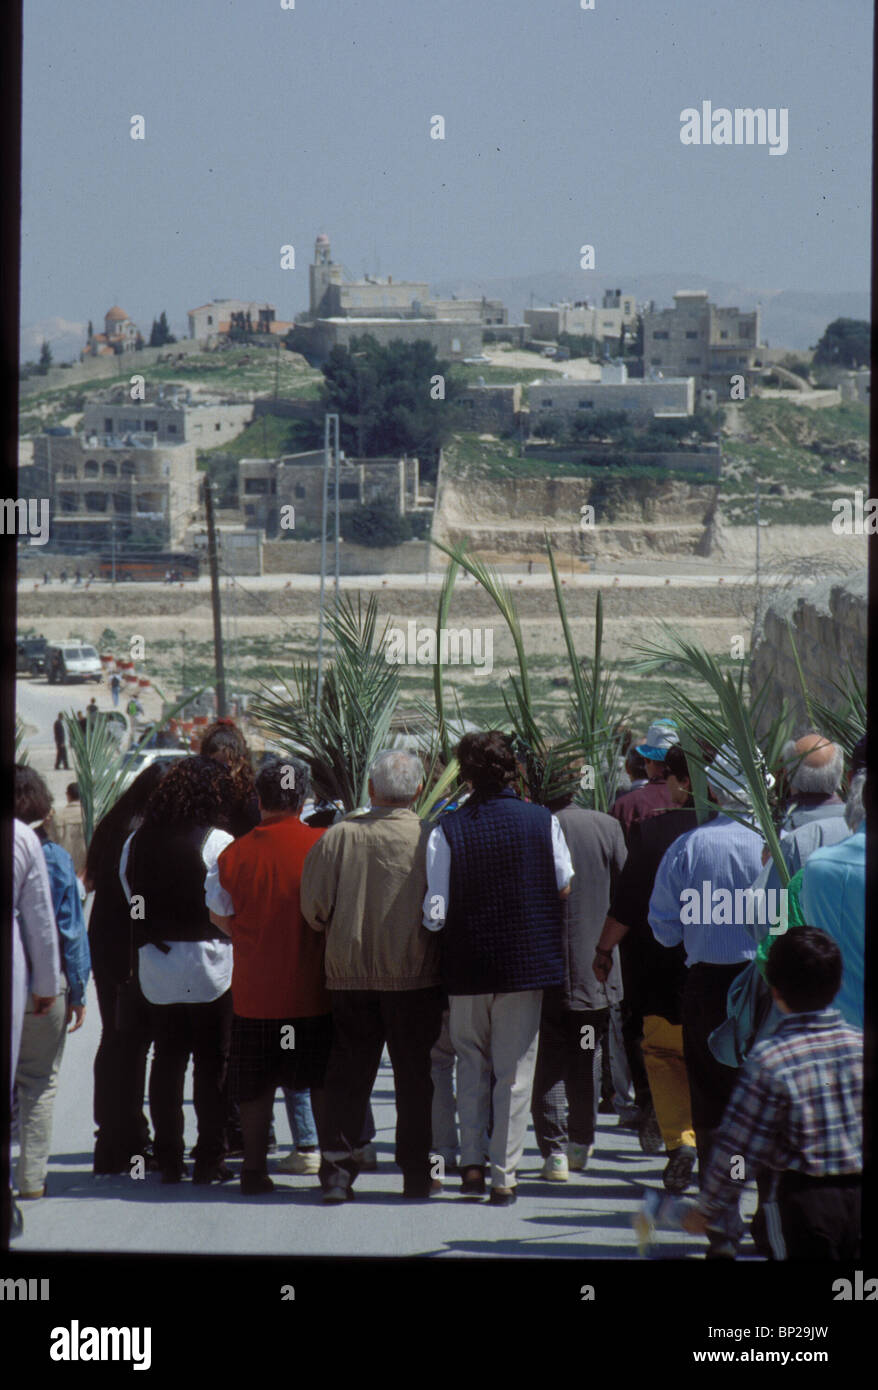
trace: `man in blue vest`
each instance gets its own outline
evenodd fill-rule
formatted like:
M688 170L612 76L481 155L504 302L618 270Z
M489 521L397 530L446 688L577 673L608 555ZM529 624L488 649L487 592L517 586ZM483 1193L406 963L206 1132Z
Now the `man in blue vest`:
M561 899L568 895L574 870L559 822L547 808L522 801L512 785L516 775L516 761L510 738L496 730L464 736L456 751L462 776L472 793L457 809L444 814L429 838L427 850L428 891L424 903L424 926L442 932L442 978L449 997L451 1042L458 1056L458 1102L461 1137L462 1196L477 1197L485 1193L486 1153L491 1167L491 1205L507 1206L515 1201L515 1173L524 1149L538 1043L543 989L561 985L564 975L561 929ZM494 1118L489 1141L487 1135L492 1099Z

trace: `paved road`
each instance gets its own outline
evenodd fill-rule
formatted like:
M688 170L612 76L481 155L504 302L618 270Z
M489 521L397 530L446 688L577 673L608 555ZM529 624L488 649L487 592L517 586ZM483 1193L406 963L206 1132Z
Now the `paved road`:
M659 1186L664 1159L642 1155L635 1134L617 1128L615 1117L600 1116L596 1151L587 1174L573 1174L567 1184L548 1184L538 1179L540 1162L531 1131L519 1177L519 1199L514 1207L501 1209L456 1197L457 1178L449 1177L442 1195L420 1204L401 1200L401 1175L393 1164L394 1108L392 1074L385 1055L373 1094L379 1171L359 1176L356 1200L338 1209L322 1206L314 1177L275 1175L276 1191L264 1197L241 1197L237 1182L205 1189L188 1183L164 1188L154 1173L139 1181L125 1175L96 1179L92 1175L91 1069L101 1027L92 985L90 989L85 1026L67 1039L57 1099L48 1198L23 1204L24 1232L14 1248L34 1250L303 1255L444 1255L594 1258L639 1258L630 1220L644 1186ZM669 1232L662 1237L653 1257L695 1258L703 1252L704 1242ZM281 1151L291 1142L280 1093L274 1114ZM196 1138L189 1072L185 1104L187 1149Z

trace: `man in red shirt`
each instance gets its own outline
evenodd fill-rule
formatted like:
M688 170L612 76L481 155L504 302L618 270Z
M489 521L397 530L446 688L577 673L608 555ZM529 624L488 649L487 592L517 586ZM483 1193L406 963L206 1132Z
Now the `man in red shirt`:
M277 1085L311 1092L314 1111L319 1116L324 1075L331 1042L331 1001L324 984L323 939L308 927L300 911L300 881L306 855L324 832L304 825L298 815L310 791L310 775L306 764L291 758L265 764L255 780L262 823L227 847L206 879L205 896L212 921L231 937L234 949L232 984L233 1024L229 1078L239 1097L244 1153L240 1190L246 1195L270 1192L275 1187L267 1172L268 1135Z

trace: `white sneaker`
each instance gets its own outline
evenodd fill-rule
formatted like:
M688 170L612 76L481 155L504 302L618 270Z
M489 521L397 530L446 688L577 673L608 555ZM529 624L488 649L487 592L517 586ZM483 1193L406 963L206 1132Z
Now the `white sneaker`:
M551 1154L545 1161L540 1175L545 1181L562 1182L568 1181L568 1160L564 1154Z
M594 1152L594 1143L588 1146L570 1143L567 1150L567 1160L570 1171L584 1171Z
M353 1156L362 1171L375 1171L377 1168L377 1150L371 1142L366 1145L353 1151Z
M320 1165L320 1153L316 1151L310 1152L301 1152L294 1150L276 1163L276 1170L283 1173L301 1175L315 1175L319 1173Z

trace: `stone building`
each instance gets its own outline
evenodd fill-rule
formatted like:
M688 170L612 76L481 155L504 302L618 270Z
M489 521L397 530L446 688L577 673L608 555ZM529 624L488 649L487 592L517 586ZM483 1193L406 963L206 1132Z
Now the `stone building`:
M148 393L154 398L142 402L130 400L128 388L123 387L91 401L84 410L81 428L84 436L105 435L124 438L131 434L152 434L160 444L193 443L202 448L216 447L236 437L253 418L254 408L252 402L230 403L215 399L199 400L190 392L161 387Z
M239 501L246 527L260 527L269 539L277 537L295 539L295 528L281 527L281 507L291 505L297 526L319 527L321 523L324 462L323 450L319 450L273 459L242 459L238 465ZM339 505L341 515L379 501L389 501L401 516L417 508L419 498L419 461L415 458L382 458L351 460L341 456L339 478ZM329 466L328 507L333 508L335 481L334 468Z
M139 334L138 327L123 309L116 305L108 310L104 318L104 333L92 333L85 348L80 355L82 361L88 357L113 356L135 351Z
M548 306L531 308L524 311L524 319L529 329L529 336L539 341L556 341L561 333L589 336L601 341L605 338L619 339L623 328L633 331L637 317L635 296L616 289L604 292L601 309L591 306L586 301L564 302Z
M292 321L277 321L275 306L266 303L236 299L220 299L188 311L189 333L190 338L211 343L221 336L228 335L236 321L236 316L244 316L245 324L248 320L253 332L266 335L283 336L291 329Z
M332 260L329 238L323 232L316 238L313 262L309 268L309 309L298 317L287 346L306 355L312 363L322 363L335 346L349 347L353 337L369 333L383 346L396 339L408 342L423 340L431 343L441 357L459 360L481 352L484 328L493 325L495 329L508 328L508 312L500 301L486 299L431 299L427 282L410 282L372 276L357 280L347 277L343 266Z
M706 291L681 291L674 295L674 307L657 311L651 310L644 314L644 373L646 377L655 376L671 377L694 376L700 385L716 387L727 384L729 377L735 374L749 375L760 361L760 311L742 312L738 309L718 307L710 302Z
M695 383L693 377L657 380L628 378L626 365L620 361L601 365L601 382L578 382L550 379L528 389L531 421L537 421L541 415L556 414L571 416L579 412L612 410L625 412L635 418L648 419L654 417L691 416L695 407Z
M508 385L497 385L480 383L464 388L456 399L464 416L462 428L503 434L518 429L522 416L522 388L520 384Z
M58 541L107 549L114 538L118 546L130 541L145 541L159 549L179 546L198 509L200 481L193 444L158 445L154 435L129 436L128 442L106 435L60 437L45 434L34 437L34 460L31 471L35 495L49 497L51 522L50 547Z

